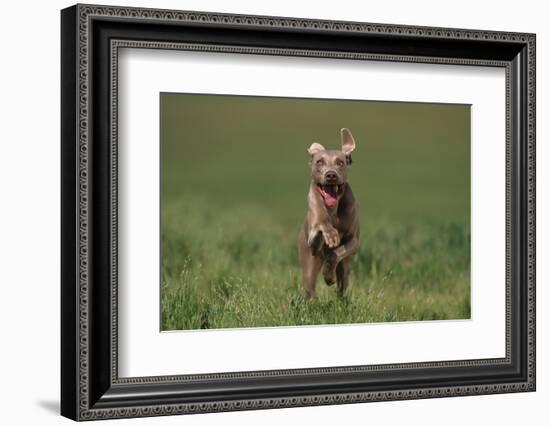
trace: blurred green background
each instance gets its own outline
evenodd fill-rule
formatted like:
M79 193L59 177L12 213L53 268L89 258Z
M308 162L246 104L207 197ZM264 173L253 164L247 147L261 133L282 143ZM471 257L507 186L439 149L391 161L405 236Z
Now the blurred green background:
M331 100L161 93L161 135L162 329L242 327L459 318L470 318L469 268L470 232L470 106L464 105ZM350 128L357 143L349 178L360 207L362 235L360 251L353 261L351 289L342 301L319 278L317 299L306 304L300 296L299 269L296 252L296 238L305 216L309 174L307 147L316 141L331 149L340 148L339 131L342 127Z

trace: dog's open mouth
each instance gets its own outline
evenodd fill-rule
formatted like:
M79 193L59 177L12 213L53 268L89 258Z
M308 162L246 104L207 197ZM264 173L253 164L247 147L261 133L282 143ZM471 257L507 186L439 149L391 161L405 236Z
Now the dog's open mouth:
M324 201L327 206L331 207L335 206L338 202L339 197L343 194L343 184L330 184L324 185L318 184L317 189Z

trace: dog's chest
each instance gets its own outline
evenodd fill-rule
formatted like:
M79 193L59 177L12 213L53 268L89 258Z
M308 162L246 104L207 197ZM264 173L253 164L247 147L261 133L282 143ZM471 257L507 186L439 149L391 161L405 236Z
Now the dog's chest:
M332 208L327 208L328 218L332 226L337 229L340 234L340 236L348 234L350 232L352 221L351 217L352 215L352 210L347 196L350 194L346 193L340 201L339 205Z
M339 212L337 208L333 208L335 209L327 209L329 221L332 226L338 230L340 234L342 234L346 232L345 221L341 216L342 212L341 211Z

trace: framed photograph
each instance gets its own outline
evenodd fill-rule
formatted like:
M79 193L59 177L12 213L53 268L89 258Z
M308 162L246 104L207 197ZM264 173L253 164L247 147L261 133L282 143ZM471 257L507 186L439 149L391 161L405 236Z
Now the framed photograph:
M62 154L61 414L75 420L84 420L471 395L535 390L535 38L534 34L85 5L77 5L61 11L62 91Z

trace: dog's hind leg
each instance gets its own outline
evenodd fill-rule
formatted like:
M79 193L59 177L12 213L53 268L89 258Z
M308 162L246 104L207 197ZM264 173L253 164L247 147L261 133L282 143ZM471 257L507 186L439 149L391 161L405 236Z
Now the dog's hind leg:
M349 258L346 258L339 262L336 268L337 288L337 292L338 296L343 296L348 286L349 278L350 265L349 264Z
M302 269L302 285L305 297L308 299L314 297L317 278L322 265L321 257L312 255L310 247L309 247L305 238L304 233L301 233L299 240L299 257Z
M307 299L311 298L315 296L315 289L318 275L320 271L322 264L322 260L318 257L309 255L309 259L305 259L305 261L303 265L302 278L303 287L305 296Z
M336 272L338 263L337 258L332 249L325 246L322 253L323 263L323 276L326 284L329 286L333 285L337 281Z

